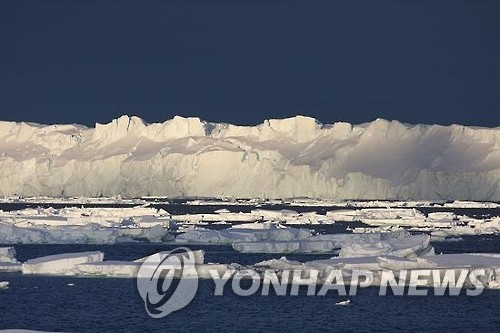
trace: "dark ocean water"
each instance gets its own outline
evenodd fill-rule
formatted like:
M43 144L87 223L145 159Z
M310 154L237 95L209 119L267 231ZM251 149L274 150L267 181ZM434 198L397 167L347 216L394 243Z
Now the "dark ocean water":
M152 319L146 313L143 302L136 290L134 279L111 279L0 275L0 279L9 279L12 288L0 291L0 327L5 328L21 328L77 332L157 332L162 331L181 332L200 331L205 332L260 331L301 331L360 332L375 331L398 332L436 331L451 332L492 332L500 330L500 292L486 290L478 297L462 296L425 297L393 296L378 296L378 287L361 289L356 296L351 296L351 306L335 306L336 302L346 298L333 292L323 297L305 295L305 289L297 296L261 296L257 293L247 297L237 296L226 288L223 296L213 296L214 282L205 280L201 281L193 302L186 307L161 319Z

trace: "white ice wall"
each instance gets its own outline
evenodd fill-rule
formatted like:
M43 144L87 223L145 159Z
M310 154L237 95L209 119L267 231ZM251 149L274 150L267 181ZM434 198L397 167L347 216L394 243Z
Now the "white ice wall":
M301 196L340 199L449 199L500 200L500 128L477 128L460 126L410 125L378 119L370 123L359 125L340 123L321 125L314 119L301 116L279 120L269 120L257 126L250 127L207 123L197 118L176 117L163 123L147 125L140 118L123 116L107 124L96 124L95 129L77 125L42 125L26 123L0 122L0 196L58 196L63 195L80 196L115 195L130 196L153 195L184 196L294 197Z

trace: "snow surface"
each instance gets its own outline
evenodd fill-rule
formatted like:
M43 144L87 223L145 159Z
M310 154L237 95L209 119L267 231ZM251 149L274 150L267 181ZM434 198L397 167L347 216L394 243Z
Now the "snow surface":
M242 126L208 123L196 118L175 117L163 123L145 124L140 118L123 116L106 124L96 124L95 129L77 125L42 125L30 123L0 122L0 196L106 196L121 195L130 197L145 196L225 196L271 198L302 197L340 199L425 199L500 200L500 128L483 128L459 126L411 125L379 119L367 124L357 125L346 123L323 125L312 118L301 116L281 120L273 119L256 126Z

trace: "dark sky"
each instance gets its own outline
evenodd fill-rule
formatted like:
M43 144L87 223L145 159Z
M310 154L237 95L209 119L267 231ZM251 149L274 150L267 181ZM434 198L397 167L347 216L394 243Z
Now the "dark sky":
M323 124L337 121L364 122L377 118L397 119L403 122L500 126L500 1L496 0L342 1L135 1L1 0L0 5L0 118L4 120L29 121L48 123L80 123L92 125L96 122L106 122L122 114L137 115L149 122L163 121L176 115L197 116L209 121L243 124L256 124L267 118L279 118L301 114L318 118Z

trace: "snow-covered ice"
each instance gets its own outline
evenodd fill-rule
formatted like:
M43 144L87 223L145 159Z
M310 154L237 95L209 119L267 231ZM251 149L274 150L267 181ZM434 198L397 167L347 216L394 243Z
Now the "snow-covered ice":
M285 257L258 262L252 265L243 265L236 263L205 263L203 251L193 251L198 279L211 279L215 270L221 276L229 271L231 275L236 273L241 274L264 274L269 271L273 271L279 275L285 270L299 271L306 275L314 271L319 272L317 283L322 283L332 269L339 270L345 278L352 276L354 270L370 270L374 275L374 285L379 285L381 273L388 270L395 272L402 270L419 270L424 269L437 272L441 275L450 270L454 270L458 273L462 270L470 271L481 269L485 273L477 278L487 288L500 289L500 253L469 253L432 255L421 253L417 256L401 256L401 253L394 253L378 255L366 255L354 257L333 257L329 259L312 260L303 262L289 260ZM22 274L35 274L77 276L109 277L136 278L140 267L144 263L146 258L142 258L132 261L104 261L104 254L100 252L82 252L80 253L67 253L43 257L29 260L22 265ZM161 252L153 255L153 261L148 261L148 265L152 265L152 269L168 255L183 255L179 253ZM432 278L427 281L428 285L432 285L433 272Z
M264 198L289 198L298 197L340 199L357 199L500 200L500 129L459 126L411 125L380 119L359 126L340 122L325 126L312 118L301 116L285 119L270 119L257 126L240 126L218 123L208 123L197 118L176 117L163 123L147 124L138 117L123 116L106 124L98 124L93 128L77 125L41 125L32 123L0 122L0 196L125 196L129 197L152 196L182 196L215 197L224 196Z
M0 247L0 272L16 272L21 271L21 264L16 258L16 251L14 247Z
M18 262L16 258L16 251L14 247L0 247L0 263L16 263Z
M22 264L22 270L23 274L34 274L57 275L75 275L78 269L77 266L84 263L101 262L104 260L104 252L94 251L92 252L66 253L64 254L52 255L29 260Z
M331 252L340 248L333 241L313 240L305 239L303 240L279 241L254 241L250 242L240 241L232 243L233 249L239 252L246 253L312 253Z
M385 233L405 228L415 232L430 232L434 241L444 240L463 235L500 234L500 217L493 215L483 218L458 215L451 211L431 212L426 215L412 207L371 208L372 201L364 204L357 203L358 209L325 210L321 212L299 212L288 209L255 209L245 212L232 212L226 209L219 209L209 214L194 213L170 214L164 210L154 208L148 204L124 208L99 208L69 207L57 209L51 208L29 208L13 211L0 211L0 244L33 243L82 243L111 244L119 242L141 241L158 242L173 242L175 232L181 232L174 240L180 243L202 242L231 245L234 241L247 242L270 240L292 241L303 240L312 234L304 228L301 235L289 235L295 231L288 226L313 228L320 225L330 225L339 222L352 222L361 221L371 227L347 227L355 233ZM231 228L221 231L199 228L210 224L226 225ZM291 248L309 247L312 252L319 244L302 243L288 244ZM330 236L322 236L313 240L331 241ZM331 250L332 246L325 242L325 250ZM494 214L497 208L485 208L491 209L489 214ZM471 202L466 204L475 207Z
M286 241L306 239L311 235L311 231L307 229L273 227L260 229L252 228L230 228L223 230L215 230L199 228L186 229L184 232L176 237L175 241L179 243L209 243L230 245L236 242L253 241L263 241L267 240L280 241Z
M88 276L101 277L132 278L137 276L138 270L147 258L142 258L132 261L120 261L114 260L104 261L104 254L100 252L85 252L83 253L73 253L54 256L49 256L30 260L23 264L23 274L38 274ZM204 252L200 250L192 251L195 263L200 265L204 263ZM167 255L172 255L168 252L161 252L154 254L153 260L150 264L160 263Z
M430 236L421 234L419 235L411 235L407 232L402 230L397 232L361 234L335 234L313 235L289 240L279 239L245 240L237 239L233 239L232 244L233 248L238 252L251 253L302 253L329 252L340 250L339 257L351 257L385 255L393 255L403 257L414 257L426 254L433 254L433 247L429 244Z
M83 243L110 244L118 242L138 240L147 240L151 242L157 242L173 240L173 236L168 233L168 226L171 220L167 212L144 206L139 206L128 208L81 208L73 207L58 209L49 208L45 209L35 209L29 208L17 211L5 212L0 211L0 243L8 244L23 243Z

